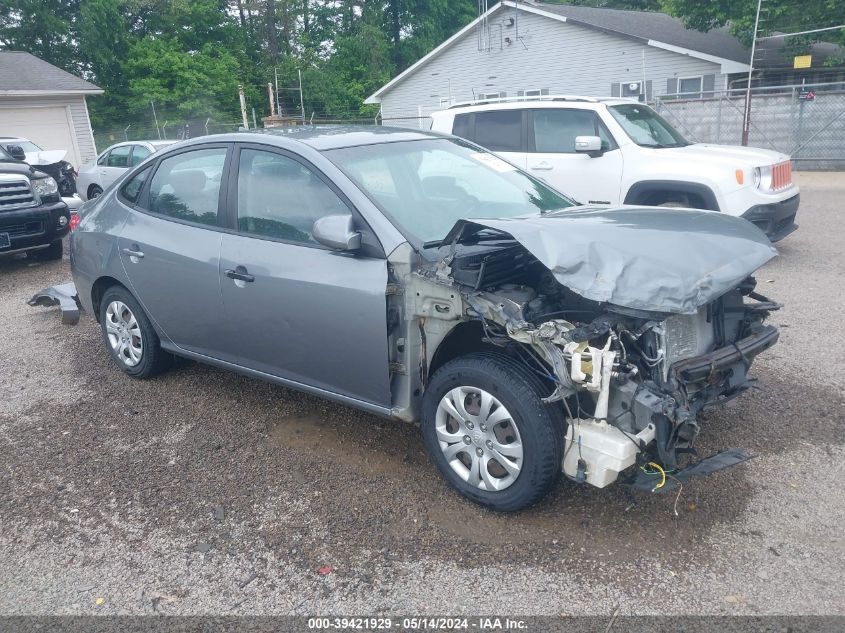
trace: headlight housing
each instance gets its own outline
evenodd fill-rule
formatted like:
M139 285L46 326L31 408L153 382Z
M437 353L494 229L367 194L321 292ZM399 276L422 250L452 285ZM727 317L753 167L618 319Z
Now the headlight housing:
M754 183L757 188L764 191L772 191L772 165L760 167L754 168L753 179Z
M56 180L51 177L33 179L31 182L33 191L41 198L58 195L58 186Z

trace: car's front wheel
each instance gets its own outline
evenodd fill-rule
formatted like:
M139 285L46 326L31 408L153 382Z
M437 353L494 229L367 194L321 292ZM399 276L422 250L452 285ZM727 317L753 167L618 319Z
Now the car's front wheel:
M104 340L113 360L125 373L138 378L146 378L157 374L169 367L172 357L160 347L160 341L150 321L135 298L123 286L114 286L105 291L100 302L100 322Z
M495 510L516 511L535 503L549 491L558 479L561 467L561 453L565 419L556 407L543 403L544 387L537 377L521 364L502 354L483 353L469 355L450 361L436 372L424 395L422 429L424 443L431 459L451 485L469 499Z
M99 197L103 193L103 189L97 185L90 185L88 192L88 200L92 200Z

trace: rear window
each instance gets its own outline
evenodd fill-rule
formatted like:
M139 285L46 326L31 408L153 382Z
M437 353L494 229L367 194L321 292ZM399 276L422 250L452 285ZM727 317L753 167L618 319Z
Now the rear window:
M516 152L522 151L522 110L506 110L504 111L480 112L475 113L475 136L474 141L485 148L495 151Z

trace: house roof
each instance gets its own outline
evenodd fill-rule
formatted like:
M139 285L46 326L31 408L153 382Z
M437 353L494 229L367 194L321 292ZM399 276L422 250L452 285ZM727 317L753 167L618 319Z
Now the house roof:
M536 7L544 11L565 17L571 22L641 40L646 43L656 41L745 64L749 61L750 51L724 28L714 29L706 33L685 27L681 20L663 13L655 12L624 10L565 5L557 5L534 3Z
M103 90L93 84L63 70L27 52L26 51L0 51L0 96L42 96L76 94L102 94Z
M546 12L566 17L567 21L651 43L659 42L684 49L745 64L750 61L750 50L731 34L727 26L703 32L685 27L681 20L663 13L599 8L580 6L543 4L538 2L532 4ZM790 68L793 63L792 57L784 54L784 37L774 37L758 42L755 58L755 69ZM842 47L827 43L817 43L812 46L812 55L820 61L840 52Z
M528 1L503 0L487 11L486 18L498 11L514 9L543 16L563 22L569 22L641 42L645 45L708 61L720 65L722 73L748 72L750 53L725 29L717 29L704 33L686 28L681 21L668 15L655 12L643 12L564 5L554 5ZM479 17L455 34L366 99L364 103L379 103L383 94L387 92L417 69L458 41L475 28L483 17Z

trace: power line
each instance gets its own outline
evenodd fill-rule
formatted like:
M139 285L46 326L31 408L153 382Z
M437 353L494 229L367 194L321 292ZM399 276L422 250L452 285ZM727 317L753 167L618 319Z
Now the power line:
M845 28L845 24L842 25L822 28L791 33L786 33L762 37L758 37L757 40L762 40L782 38L809 34L827 31L837 30Z

